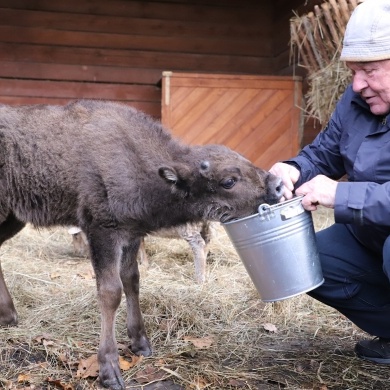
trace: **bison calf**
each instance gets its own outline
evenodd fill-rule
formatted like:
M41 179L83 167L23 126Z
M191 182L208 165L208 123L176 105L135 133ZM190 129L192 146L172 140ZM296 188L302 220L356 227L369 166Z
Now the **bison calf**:
M98 355L100 380L103 385L115 389L125 389L118 362L118 354L115 336L115 316L124 290L127 303L127 330L133 353L151 355L151 346L146 334L139 304L139 273L136 258L141 239L147 234L165 227L204 220L227 221L255 213L260 203L277 203L282 194L281 180L254 166L239 154L221 145L195 146L184 145L174 138L158 122L126 105L99 101L78 101L63 107L45 105L14 107L0 105L0 244L15 235L29 222L37 227L58 225L79 227L86 233L95 274L101 313L101 334ZM0 325L13 325L17 323L17 314L0 269Z
M200 284L206 281L206 261L208 253L208 245L210 242L212 234L211 221L201 221L203 222L192 223L188 223L181 225L174 226L170 228L163 228L152 234L159 237L174 239L180 238L185 240L190 246L193 256L195 272L195 281ZM72 242L75 252L79 255L85 256L89 253L88 242L87 238L83 231L77 227L71 227L67 230L72 236ZM147 268L149 267L149 261L145 246L145 241L142 237L138 254L139 254L139 262Z

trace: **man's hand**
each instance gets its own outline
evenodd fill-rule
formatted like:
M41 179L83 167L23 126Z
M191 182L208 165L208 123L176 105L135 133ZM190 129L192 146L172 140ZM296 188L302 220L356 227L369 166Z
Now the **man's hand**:
M334 208L334 204L335 200L336 190L338 182L331 179L323 175L318 175L309 181L303 184L298 188L296 189L295 194L299 196L304 195L302 202L302 206L307 210L311 211L316 210L318 205L321 205L328 208Z
M299 178L300 174L299 170L293 166L285 163L275 163L271 168L269 172L281 178L283 182L284 186L284 191L283 196L280 200L280 202L286 200L293 198L294 185Z

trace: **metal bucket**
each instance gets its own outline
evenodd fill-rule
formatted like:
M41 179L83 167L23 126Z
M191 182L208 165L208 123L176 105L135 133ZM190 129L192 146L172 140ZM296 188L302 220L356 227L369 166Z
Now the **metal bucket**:
M231 221L223 224L226 231L263 301L270 302L286 299L309 291L321 285L324 281L321 268L317 247L311 212L305 210L301 203L302 197L297 197L290 200L273 205L263 204L259 206L258 213L241 219Z

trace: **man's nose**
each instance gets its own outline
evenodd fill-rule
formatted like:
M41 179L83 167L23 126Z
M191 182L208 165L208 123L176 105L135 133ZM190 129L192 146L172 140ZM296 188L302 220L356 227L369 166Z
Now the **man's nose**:
M360 73L355 73L353 76L352 85L353 91L356 93L361 93L362 90L368 86L367 82L364 75Z

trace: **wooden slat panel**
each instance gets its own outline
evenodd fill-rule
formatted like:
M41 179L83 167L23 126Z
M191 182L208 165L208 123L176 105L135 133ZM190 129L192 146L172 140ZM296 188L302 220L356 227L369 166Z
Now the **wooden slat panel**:
M103 33L76 31L68 31L52 29L43 29L39 27L0 26L0 41L10 43L29 43L35 45L54 45L70 47L104 48L109 49L154 51L189 53L208 54L219 55L217 54L243 56L254 56L266 53L271 54L271 40L259 39L258 44L253 46L252 41L247 40L231 39L227 40L214 35L202 38L194 37L189 37L180 40L173 36L157 36L131 35L112 33Z
M241 153L256 164L267 169L276 161L288 158L296 154L299 148L300 124L301 111L299 107L301 100L301 82L289 77L278 77L242 76L242 83L240 89L240 77L225 75L208 75L165 72L163 79L162 121L167 126L179 137L192 144L222 143Z
M169 20L175 20L179 14L182 21L183 20L189 21L200 20L211 23L233 23L252 24L259 23L259 19L263 13L267 13L272 5L269 1L263 2L249 2L250 6L244 6L242 1L231 5L220 2L211 5L207 2L196 4L192 3L183 3L179 4L175 3L154 1L98 0L86 0L82 1L78 0L57 1L49 0L0 0L0 7L61 12L68 12L89 14L96 15L105 15ZM227 8L231 12L224 12Z
M241 115L241 119L240 130L234 132L230 138L225 137L224 142L234 149L246 152L247 145L253 145L253 140L257 135L261 134L261 143L264 143L264 138L273 133L273 129L268 120L274 116L274 110L282 101L285 95L280 91L266 88L262 93L257 92L256 97L247 103L247 110L237 115Z
M232 73L255 72L259 69L263 69L265 73L271 73L272 65L268 58L248 56L241 56L234 57L226 55L206 55L177 53L159 52L158 55L154 52L142 51L99 49L37 45L4 43L0 43L0 61L24 61L45 63L49 62L65 64L112 66L135 68L158 69L162 70L171 69L196 69L199 71L211 71Z
M96 82L105 82L135 84L142 84L157 85L161 79L161 72L156 69L146 69L106 66L82 65L73 65L50 63L20 62L2 61L0 65L0 78L10 78L52 80L85 81Z
M267 151L276 141L282 137L290 139L290 128L289 123L291 122L290 111L293 106L293 102L292 97L293 91L289 92L274 90L271 99L267 101L267 103L260 108L264 111L265 115L262 121L252 124L252 137L249 136L241 140L235 147L240 150L249 157L253 155L254 151L258 150L258 145L252 141L255 135L254 131L261 136L259 140ZM287 144L287 149L290 150L290 148Z
M178 87L182 86L192 88L200 87L213 88L241 88L264 89L264 82L267 82L267 88L274 89L285 89L292 90L295 81L291 78L287 78L282 76L270 76L262 75L261 77L252 75L233 75L221 74L217 77L213 74L185 73L175 73L175 75L170 82L173 87Z
M194 20L166 20L159 18L154 19L150 18L117 16L84 14L77 14L73 12L54 12L4 8L0 8L0 25L32 27L39 26L44 29L52 29L70 31L84 31L104 33L110 33L127 34L151 36L161 35L170 36L177 36L179 33L181 37L203 37L218 36L227 39L268 39L266 24L262 23L219 23L215 21L212 23L205 23L203 19L198 21ZM181 15L174 13L179 17Z
M86 98L107 99L129 101L151 101L160 102L161 93L160 88L143 85L109 84L87 83L66 82L46 81L22 80L0 79L0 96L31 96L42 97L65 98Z

